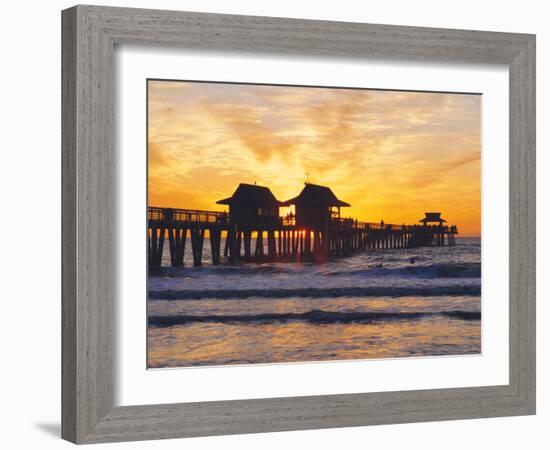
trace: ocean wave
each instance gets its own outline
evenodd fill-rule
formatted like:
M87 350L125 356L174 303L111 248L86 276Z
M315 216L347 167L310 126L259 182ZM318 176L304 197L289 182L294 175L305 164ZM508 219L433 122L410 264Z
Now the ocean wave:
M265 275L295 273L299 272L295 265L291 264L286 266L280 264L240 263L228 263L220 265L212 266L208 265L197 267L191 265L183 267L163 267L156 272L153 276L167 277L187 277L191 278L200 277L206 275L228 276L237 275ZM304 271L313 266L313 264L308 264L302 263Z
M469 321L481 319L481 313L474 311L461 311L457 310L436 312L400 312L396 313L384 312L335 312L319 310L314 310L303 313L269 313L249 315L194 315L149 316L149 326L159 328L192 323L263 323L286 322L306 322L316 324L345 323L365 323L407 320L415 320L437 316Z
M321 298L354 297L397 297L420 296L481 296L481 286L457 285L455 286L415 287L387 286L352 287L316 288L263 289L215 289L193 290L149 290L149 300L187 300L210 299L241 299L254 297L263 298L281 298L298 297Z
M390 261L379 262L375 259L370 262L364 262L361 267L350 267L349 265L323 266L304 263L290 264L246 264L210 266L206 266L195 268L163 267L156 276L176 278L182 277L187 278L199 278L205 275L214 275L222 277L229 276L248 276L265 275L269 276L284 275L303 275L308 273L325 277L338 277L342 276L363 278L376 277L425 278L481 278L481 263L475 262L438 263L424 265L420 264L414 265L407 260L400 260L401 266L396 266Z
M410 277L427 278L477 278L481 277L481 263L439 263L441 264L423 265L412 265L403 267L391 268L380 266L365 268L346 270L337 270L325 273L328 276L373 276L377 277L384 276Z

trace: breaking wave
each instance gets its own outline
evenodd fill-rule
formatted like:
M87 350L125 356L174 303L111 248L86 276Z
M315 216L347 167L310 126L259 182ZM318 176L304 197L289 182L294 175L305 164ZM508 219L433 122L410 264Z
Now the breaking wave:
M396 313L388 312L334 312L319 310L313 310L302 313L268 313L248 315L183 315L161 316L149 316L149 326L160 328L193 323L260 323L295 322L306 322L316 324L345 323L364 323L406 320L416 320L435 316L439 316L468 321L481 319L481 312L460 310L435 312L400 312Z
M479 278L481 275L481 263L440 263L440 264L409 266L396 268L374 267L350 270L326 272L326 275L331 276L391 276L408 277L431 278Z
M228 276L280 275L285 274L315 273L317 275L331 277L345 276L360 277L382 277L386 276L412 278L481 278L481 263L474 262L437 263L426 265L420 264L416 265L401 261L402 267L390 267L376 263L361 267L353 268L346 266L337 267L331 266L326 267L304 263L299 265L289 264L251 264L207 266L192 269L172 267L164 267L159 271L159 276L197 278L205 275Z
M279 298L298 297L321 298L354 297L397 297L420 296L479 296L482 288L478 285L454 285L452 286L418 287L410 286L379 286L357 287L311 288L267 289L215 289L193 290L155 290L149 291L149 300L187 300L210 299L233 299L257 297L264 298Z

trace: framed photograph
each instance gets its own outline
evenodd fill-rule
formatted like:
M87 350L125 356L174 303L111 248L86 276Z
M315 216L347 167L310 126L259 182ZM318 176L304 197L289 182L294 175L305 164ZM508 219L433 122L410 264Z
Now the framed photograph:
M71 442L86 443L247 433L535 414L535 39L533 35L86 6L77 6L63 11L63 392L62 436Z

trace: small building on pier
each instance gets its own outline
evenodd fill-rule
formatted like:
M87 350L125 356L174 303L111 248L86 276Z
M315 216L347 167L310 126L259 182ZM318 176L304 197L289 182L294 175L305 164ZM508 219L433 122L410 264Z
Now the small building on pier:
M340 207L349 207L351 205L337 198L329 187L308 183L307 182L298 196L281 203L281 206L295 206L296 220L296 226L314 230L324 230L329 224L331 220L340 220Z
M444 223L448 222L445 219L441 218L441 213L439 212L425 212L425 216L423 219L419 220L419 222L424 224L425 225L432 224L436 224L441 227Z
M272 226L277 225L279 221L279 209L281 202L277 200L269 188L263 186L241 183L234 192L232 196L218 201L215 203L229 206L229 219L230 223L242 225L259 225Z

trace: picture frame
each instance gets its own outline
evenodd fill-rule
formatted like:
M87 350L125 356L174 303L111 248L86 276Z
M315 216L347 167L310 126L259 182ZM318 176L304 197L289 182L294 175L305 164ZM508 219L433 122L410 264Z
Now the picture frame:
M328 428L534 414L536 409L535 302L535 35L290 19L91 6L77 6L62 11L62 438L77 443L91 443ZM114 237L113 212L117 206L114 191L114 72L113 55L117 44L141 44L202 50L257 52L276 55L298 55L363 58L506 65L509 70L510 264L509 297L509 385L478 387L184 403L153 405L114 406L113 325L116 267L113 252Z

